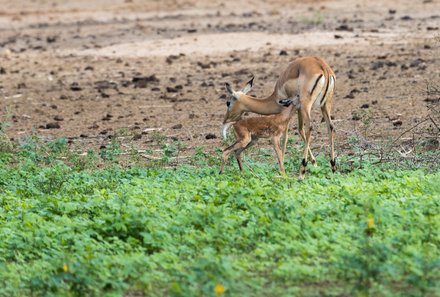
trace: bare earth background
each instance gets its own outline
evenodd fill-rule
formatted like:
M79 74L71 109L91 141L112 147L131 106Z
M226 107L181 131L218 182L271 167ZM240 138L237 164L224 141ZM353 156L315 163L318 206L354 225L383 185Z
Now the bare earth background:
M17 141L35 133L46 139L66 137L73 146L80 150L104 148L115 137L122 137L122 143L140 150L155 148L161 136L168 142L179 141L190 155L193 148L204 145L208 150L222 146L220 130L225 109L223 84L228 81L240 89L253 74L256 78L253 95L263 96L271 92L278 75L290 61L299 56L316 55L323 57L335 70L337 80L333 114L337 131L338 150L342 151L353 133L362 133L372 141L383 141L395 137L416 124L427 115L426 101L426 82L440 82L440 54L438 38L440 31L440 0L340 1L261 1L247 0L223 1L167 0L163 1L123 0L112 1L98 0L57 1L53 0L10 1L0 0L0 121L10 123L6 130L10 138ZM326 129L317 110L313 118L315 123L313 147L320 152L326 151ZM296 119L291 123L292 135L296 130Z

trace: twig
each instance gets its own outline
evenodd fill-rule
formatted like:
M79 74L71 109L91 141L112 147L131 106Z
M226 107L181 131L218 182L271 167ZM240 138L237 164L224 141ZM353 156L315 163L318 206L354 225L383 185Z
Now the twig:
M397 150L399 149L394 148L396 152L398 152L402 158L407 158L409 154L413 151L412 149L407 152L404 151L402 147L401 146L402 150L402 151Z
M410 128L401 133L390 145L391 146L397 142L403 135L412 130L421 124L429 120L429 118L427 118L422 121L418 123Z
M428 116L431 121L436 127L440 132L440 128L431 116L430 114L429 116Z
M139 155L147 159L157 160L161 160L165 157L157 157L149 155L143 154L141 154ZM179 156L177 157L167 157L171 160L183 159L187 159L191 157L192 156Z

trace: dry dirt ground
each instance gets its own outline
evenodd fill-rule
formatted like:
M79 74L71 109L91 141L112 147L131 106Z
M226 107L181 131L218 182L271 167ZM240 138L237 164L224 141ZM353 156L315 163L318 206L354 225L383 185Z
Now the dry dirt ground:
M209 150L223 146L220 132L222 119L226 110L224 84L228 80L236 88L242 87L251 76L256 75L252 95L262 96L271 92L279 74L290 61L299 56L315 55L323 57L335 71L337 80L333 111L339 152L343 151L353 133L360 133L372 142L392 139L423 120L428 115L426 87L427 82L440 82L440 0L345 1L251 0L222 1L168 0L163 1L123 0L110 1L98 0L57 1L52 0L0 1L0 122L9 123L5 131L14 142L36 133L45 139L65 137L79 150L103 148L117 136L125 147L155 151L162 142L178 141L189 155L195 147L204 146ZM319 112L314 111L314 148L321 152L326 151L326 129ZM291 135L296 133L295 118L291 125Z

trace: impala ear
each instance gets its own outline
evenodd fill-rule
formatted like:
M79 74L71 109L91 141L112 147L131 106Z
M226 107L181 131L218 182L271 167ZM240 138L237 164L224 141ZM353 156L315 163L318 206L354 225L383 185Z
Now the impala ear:
M225 83L225 88L228 93L228 94L233 95L234 93L234 91L229 83Z
M251 91L253 85L254 75L252 78L246 85L243 89L242 91L245 95L246 94Z

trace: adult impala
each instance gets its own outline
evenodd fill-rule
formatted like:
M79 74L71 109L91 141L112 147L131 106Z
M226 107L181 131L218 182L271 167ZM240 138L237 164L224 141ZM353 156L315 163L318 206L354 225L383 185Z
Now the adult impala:
M330 162L332 171L336 172L336 164L334 154L334 137L335 133L333 124L331 118L331 113L332 101L336 80L334 72L322 58L316 57L304 57L293 60L280 75L275 85L273 93L267 97L261 98L255 98L246 94L252 89L253 83L253 77L241 91L234 91L228 82L225 87L231 97L227 101L227 111L224 121L223 133L226 135L226 131L230 125L240 119L244 112L252 112L264 115L275 114L280 113L283 109L283 104L279 103L286 100L294 100L295 96L299 96L299 102L296 106L298 115L298 125L299 133L304 141L305 145L299 178L303 179L305 174L309 155L312 164L317 163L310 149L312 127L311 126L311 110L313 106L320 107L328 129L330 145ZM284 157L287 142L288 126L283 133L283 142L282 153Z

